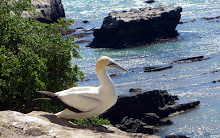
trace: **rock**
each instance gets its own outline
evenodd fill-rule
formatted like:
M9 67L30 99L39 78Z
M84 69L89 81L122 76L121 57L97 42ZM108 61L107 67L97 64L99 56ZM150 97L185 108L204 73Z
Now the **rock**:
M27 129L26 134L29 135L36 136L40 136L44 134L44 131L43 133L40 127L32 126L31 127Z
M145 1L145 3L153 3L157 1L154 0L149 0Z
M143 122L149 125L158 126L165 125L169 125L173 124L173 122L169 120L165 121L162 121L160 117L155 114L157 113L145 113L145 115L142 120Z
M109 77L114 78L112 77L122 76L122 74L118 74L115 73L111 74L110 73Z
M66 120L60 118L50 113L38 111L34 111L30 113L26 114L21 113L14 111L1 111L0 114L0 137L14 138L33 137L53 138L57 137L62 138L100 138L100 137L109 138L115 137L120 138L129 138L134 137L129 133L127 133L120 130L114 127L110 126L107 129L101 126L97 127L92 127L78 126ZM147 138L151 138L151 136L146 135L142 135L142 136Z
M66 29L68 30L63 31L65 30L61 30L61 34L64 35L69 35L76 32L76 29Z
M40 13L39 14L26 11L23 12L22 15L23 18L27 17L28 18L33 18L41 22L49 23L56 22L57 22L58 19L62 17L65 17L65 14L63 6L61 0L32 0L31 4L36 7L36 12Z
M82 22L86 24L90 22L88 20L84 20L84 21Z
M169 135L164 138L190 138L188 136L182 135Z
M74 42L76 43L90 43L92 41L86 40L80 40L78 41Z
M206 75L207 74L220 72L220 70L215 70L207 73L203 73Z
M131 92L142 92L142 89L138 88L132 88L128 91Z
M178 112L184 111L195 108L196 107L200 104L200 101L197 101L193 102L184 104L180 104L176 103L172 105L168 105L164 107L159 109L156 113L159 117L164 118L169 116L170 114Z
M216 80L218 81L212 81L212 83L220 82L220 80Z
M153 90L155 91L143 92L139 92L126 95L119 96L117 103L111 108L108 111L101 115L102 118L108 118L112 124L123 130L130 132L135 132L135 129L131 128L130 126L134 125L140 129L136 129L136 133L143 133L139 130L144 130L143 134L147 132L144 126L154 126L169 125L173 122L169 120L165 121L160 120L162 119L173 113L184 111L189 109L193 109L201 103L198 101L194 102L185 104L179 104L174 101L179 99L177 98L179 97L168 94L168 92L164 90ZM149 132L153 132L157 128L153 127L147 127L147 128ZM127 125L127 121L129 122ZM148 129L152 129L151 131Z
M209 20L220 19L220 16L215 16L217 17L204 17L200 19Z
M183 24L191 22L195 22L197 20L195 19L191 19L193 20L183 22L179 22L179 24Z
M77 33L70 36L73 36L75 38L81 38L90 36L92 33Z
M149 134L153 134L153 133L158 131L159 130L153 127L154 126L149 126L141 121L142 120L136 119L125 117L120 124L116 125L118 128L122 130L127 132L138 133Z
M89 47L100 48L122 48L140 45L153 42L157 39L161 38L163 39L176 37L178 34L175 29L180 20L182 9L181 7L175 7L161 6L157 8L148 8L132 9L128 11L124 11L112 12L106 17L105 17L102 25L100 29L95 29L93 34L94 36L93 43Z
M184 63L188 63L200 61L209 59L211 58L204 58L204 56L199 56L195 57L192 57L184 59L176 60L177 61L172 61L171 64Z
M144 72L152 72L161 71L169 69L170 69L174 66L170 66L160 67L162 66L156 67L152 67L148 66L150 67L144 67Z

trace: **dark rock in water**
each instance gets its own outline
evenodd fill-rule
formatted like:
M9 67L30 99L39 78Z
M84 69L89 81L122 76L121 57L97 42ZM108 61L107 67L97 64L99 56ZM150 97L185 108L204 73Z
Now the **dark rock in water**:
M170 114L178 112L185 111L189 109L192 109L196 107L200 104L200 101L197 101L193 102L184 104L180 104L176 103L172 105L169 105L159 109L156 113L159 117L164 118L169 116Z
M153 3L157 1L154 0L148 0L143 3Z
M75 38L81 38L86 37L91 35L93 33L78 33L71 35Z
M216 16L218 17L204 17L200 19L209 20L220 19L220 16Z
M74 42L76 43L90 43L92 41L86 40L80 40L78 41Z
M100 48L122 48L134 46L141 45L152 42L159 38L163 39L176 37L178 34L176 30L175 30L178 23L181 17L182 7L175 7L161 6L157 8L148 8L132 9L128 11L124 11L112 12L105 18L102 25L100 29L94 29L94 36L93 43L89 47Z
M111 74L108 76L112 78L114 77L121 76L123 75L119 74L119 75L115 73Z
M76 29L68 29L64 31L63 29L61 32L61 34L64 35L69 35L76 32Z
M218 81L212 81L212 83L220 82L220 80L216 80Z
M83 27L78 27L75 29L83 29Z
M211 72L205 73L204 72L205 75L211 73L213 73L220 72L220 70L216 70Z
M148 66L150 67L144 67L144 72L153 72L165 70L170 69L174 66L159 67L161 66L157 67L152 67Z
M190 138L188 136L182 135L169 135L164 138Z
M209 59L211 58L204 58L204 56L198 56L196 57L192 57L188 58L175 61L172 61L171 64L184 63L188 63L200 61Z
M197 20L195 19L191 19L193 20L183 22L179 22L179 24L183 24L191 22L195 22Z
M154 132L156 128L152 126L169 125L173 122L169 120L165 121L160 120L162 119L173 113L183 111L194 108L200 104L200 102L198 101L190 103L184 104L179 104L174 101L179 99L177 98L179 97L170 95L167 91L163 90L153 90L155 91L143 92L139 92L126 95L119 96L119 98L116 104L106 112L100 116L103 118L108 118L112 124L117 126L121 129L129 132L133 132L142 133L141 130L144 133L148 132L147 133L151 134L151 132ZM139 128L137 129L132 128L130 127L134 125ZM151 127L146 127L150 125ZM151 130L148 129L153 129Z
M138 88L132 88L128 91L131 92L142 92L142 89Z
M84 20L83 23L89 23L89 21L88 20Z
M36 7L36 13L25 11L23 12L21 16L24 18L33 18L41 22L49 23L56 22L62 17L65 17L64 9L62 4L61 0L43 0L45 1L39 0L35 0L31 2L32 5Z

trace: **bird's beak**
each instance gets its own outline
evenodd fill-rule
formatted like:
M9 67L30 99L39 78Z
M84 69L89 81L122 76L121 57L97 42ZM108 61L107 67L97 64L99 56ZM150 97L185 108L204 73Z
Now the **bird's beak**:
M111 68L115 68L121 70L125 72L128 72L128 70L120 66L114 62L110 62L107 66Z

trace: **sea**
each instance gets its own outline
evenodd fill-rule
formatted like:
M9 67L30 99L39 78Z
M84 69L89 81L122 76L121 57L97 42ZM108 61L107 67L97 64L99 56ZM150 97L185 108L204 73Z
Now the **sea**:
M212 18L220 16L220 0L156 0L156 2L151 4L144 3L144 0L62 0L67 18L75 19L75 23L68 27L73 28L81 27L88 30L92 28L100 28L104 19L111 11L127 10L146 7L158 7L159 5L174 6L180 6L184 9L181 14L181 21L184 24L178 24L176 29L180 35L177 38L162 42L121 49L105 49L103 48L95 49L87 47L87 42L78 44L80 47L79 53L83 59L72 59L72 65L77 64L84 73L86 81L80 81L77 85L84 86L99 86L100 83L95 73L95 66L96 60L102 56L108 56L115 60L120 65L130 71L126 73L114 69L108 70L108 74L117 74L118 76L112 78L119 95L129 94L130 88L140 88L144 91L159 90L167 90L170 94L179 96L178 103L186 103L201 100L201 105L192 110L171 115L167 118L174 122L174 124L161 127L159 132L155 134L164 138L167 135L185 135L192 138L220 138L220 82L218 82L220 79L220 18ZM173 68L157 72L144 72L143 67L154 66L168 66L173 61L198 56L204 56L205 60L190 63L172 64ZM76 41L81 40L85 40L92 41L94 37L91 35L88 37L75 39ZM204 20L204 17L213 19L211 20ZM83 23L84 19L90 23Z

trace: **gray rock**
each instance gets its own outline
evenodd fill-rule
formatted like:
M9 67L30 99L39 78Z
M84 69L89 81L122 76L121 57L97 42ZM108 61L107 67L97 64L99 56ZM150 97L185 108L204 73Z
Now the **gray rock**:
M36 136L40 136L44 134L44 131L43 133L40 127L32 126L31 127L27 129L26 133L29 135Z
M132 9L128 11L124 11L112 12L106 17L105 17L102 25L100 29L95 29L93 34L94 38L93 43L89 46L96 48L122 48L140 45L152 42L159 38L164 38L162 39L176 37L178 34L176 30L175 30L178 23L181 17L182 7L175 7L161 6L157 8L148 8Z
M62 17L66 17L65 16L64 10L61 0L32 0L31 4L36 7L36 12L39 12L37 13L36 13L25 11L22 13L22 17L25 18L25 17L29 18L33 18L39 21L47 23L57 22L58 19Z

